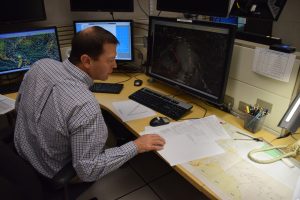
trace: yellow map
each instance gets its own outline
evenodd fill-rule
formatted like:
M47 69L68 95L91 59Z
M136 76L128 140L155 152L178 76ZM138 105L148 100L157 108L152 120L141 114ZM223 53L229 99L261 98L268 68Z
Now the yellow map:
M284 165L281 161L273 164L264 165L253 163L247 157L247 153L254 148L264 145L263 142L256 142L252 140L238 140L229 139L218 141L219 145L226 151L226 153L203 159L192 161L181 165L203 182L222 199L270 199L283 199L285 200L293 198L293 192L297 179L300 175L300 171L297 167L291 168ZM234 138L243 138L239 135L233 133L235 132L234 127L228 125L223 128Z

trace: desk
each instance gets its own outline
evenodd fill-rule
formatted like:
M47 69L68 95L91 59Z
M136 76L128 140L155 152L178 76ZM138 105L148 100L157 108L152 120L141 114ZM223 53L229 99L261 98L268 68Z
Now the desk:
M140 87L135 87L133 83L135 79L134 77L125 82L124 83L124 88L120 94L116 94L98 93L95 94L96 98L101 105L101 107L109 112L118 120L122 123L133 133L137 136L139 135L139 132L143 131L145 126L148 126L150 121L154 117L150 117L132 121L126 122L122 122L119 117L115 113L115 111L112 105L112 102L117 101L126 100L130 94L142 87L147 87L153 89L157 91L165 94L169 94L178 95L178 91L175 89L163 84L156 82L149 82L148 79L150 78L143 74L134 74L137 78L143 80L143 85ZM243 130L243 121L239 119L234 116L224 112L200 101L200 100L183 93L176 97L177 98L195 105L193 106L192 111L182 118L199 118L204 116L205 111L202 107L208 110L207 111L206 115L211 115L213 114L236 127ZM211 190L199 179L192 174L185 168L181 165L178 165L173 168L181 175L198 189L212 199L219 199L219 197ZM111 75L107 82L115 83L127 80L129 77L123 74L116 73ZM263 130L255 134L255 136L262 137L269 142L270 142L277 137L271 134L264 130ZM277 145L282 144L289 144L294 142L294 139L290 137L283 139L274 141L273 144ZM13 93L5 95L9 97L15 99L17 94ZM159 117L162 115L158 113ZM245 130L243 131L249 133ZM133 74L129 75L133 76Z

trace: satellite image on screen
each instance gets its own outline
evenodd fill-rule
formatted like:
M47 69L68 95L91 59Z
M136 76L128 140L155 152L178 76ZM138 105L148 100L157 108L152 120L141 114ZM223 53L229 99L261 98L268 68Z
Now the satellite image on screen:
M224 63L226 60L226 54L224 49L227 49L226 35L224 34L181 28L171 27L164 27L156 24L155 31L155 38L153 52L152 72L167 77L171 80L175 80L192 88L196 88L206 93L216 96L220 94L223 82L224 67Z
M49 32L50 33L36 34L29 34L24 36L16 35L18 37L0 37L0 73L4 71L9 71L13 70L20 71L28 69L34 62L40 59L45 58L50 58L60 60L59 48L57 43L56 34Z

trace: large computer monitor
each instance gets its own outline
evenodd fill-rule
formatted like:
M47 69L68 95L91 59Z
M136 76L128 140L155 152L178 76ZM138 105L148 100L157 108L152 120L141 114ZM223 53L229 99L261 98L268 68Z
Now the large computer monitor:
M10 0L8 1L3 1L1 2L0 11L0 24L6 24L17 23L33 21L45 20L46 19L46 15L44 3L44 0Z
M103 28L107 30L113 34L118 40L119 41L119 45L117 47L117 53L116 60L119 61L133 61L133 38L132 29L133 24L132 20L108 20L104 21L74 21L74 30L76 33L89 27L94 26L98 26Z
M113 12L133 12L134 10L134 1L132 0L70 0L70 3L71 11L94 11Z
M177 0L157 0L157 10L165 11L178 12L186 13L191 14L198 14L212 16L216 16L225 17L228 15L230 6L230 0Z
M0 33L0 75L14 73L18 72L27 71L34 62L40 59L45 58L50 58L61 61L61 57L59 45L56 28L54 27L49 27L45 28L42 28L16 32L10 32Z
M200 21L187 22L179 20L168 18L151 17L149 26L148 59L147 74L152 77L177 88L217 105L222 105L226 88L233 47L236 26L229 24L224 24Z

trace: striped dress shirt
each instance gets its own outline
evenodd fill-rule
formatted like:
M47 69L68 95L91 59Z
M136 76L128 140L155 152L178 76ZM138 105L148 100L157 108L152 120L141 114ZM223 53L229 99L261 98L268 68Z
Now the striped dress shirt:
M36 62L26 74L19 91L16 103L17 116L14 141L17 150L20 155L31 163L36 170L46 177L51 178L71 160L79 178L83 181L94 181L119 167L137 154L137 147L133 142L129 142L121 146L107 149L104 148L107 137L107 128L102 115L100 107L98 102L89 88L93 83L92 79L84 72L72 64L68 59L63 62L59 62L51 59L43 59Z

